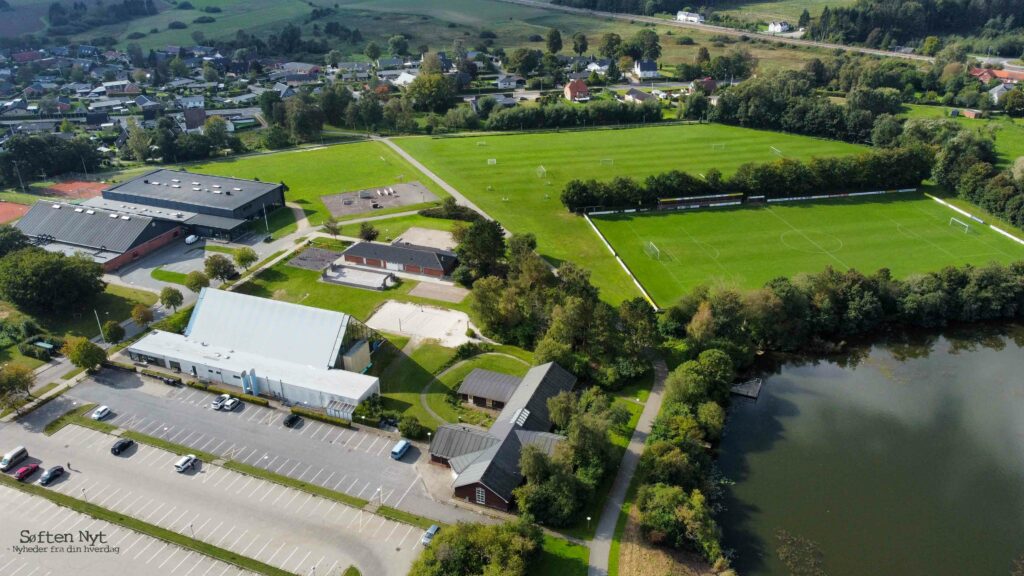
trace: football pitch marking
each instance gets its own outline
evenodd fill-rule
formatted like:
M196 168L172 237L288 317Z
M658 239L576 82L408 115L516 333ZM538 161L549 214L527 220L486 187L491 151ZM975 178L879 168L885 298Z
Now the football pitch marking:
M832 252L826 249L806 235L802 230L796 227L770 207L767 207L767 211L784 223L790 228L802 236L810 243L817 247L821 252L823 254L827 255L840 264L845 269L849 269L853 268L850 266ZM841 244L839 248L843 248Z

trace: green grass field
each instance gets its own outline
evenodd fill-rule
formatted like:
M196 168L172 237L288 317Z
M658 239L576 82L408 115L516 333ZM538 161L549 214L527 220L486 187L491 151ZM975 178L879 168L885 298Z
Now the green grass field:
M955 119L960 124L966 128L971 128L986 132L991 131L996 143L997 161L998 167L1003 168L1010 166L1017 157L1024 156L1024 119L1014 119L1004 115L998 115L988 119L972 119L961 116ZM954 107L922 105L905 105L906 111L901 115L907 118L950 118L950 112Z
M743 288L759 287L772 278L819 271L828 266L840 269L855 268L866 274L886 266L898 277L935 270L947 265L1015 261L1024 258L1024 247L977 224L972 224L969 232L949 224L951 217L965 218L928 198L916 194L776 205L763 208L720 209L685 213L678 212L638 215L614 215L595 217L594 222L660 306L668 306L693 287L702 284L733 286ZM661 253L659 258L650 255L645 246L652 241Z
M552 261L570 260L588 268L606 300L614 303L640 295L630 280L595 236L582 218L568 212L558 199L563 186L573 178L609 179L622 175L640 178L672 169L699 173L716 167L728 175L744 162L763 162L777 159L770 149L774 146L790 157L834 156L865 151L861 146L794 135L707 124L628 129L446 138L410 137L396 142L513 232L533 232L537 236L540 252ZM537 176L540 165L547 171L543 177ZM487 163L491 158L498 160L494 166Z

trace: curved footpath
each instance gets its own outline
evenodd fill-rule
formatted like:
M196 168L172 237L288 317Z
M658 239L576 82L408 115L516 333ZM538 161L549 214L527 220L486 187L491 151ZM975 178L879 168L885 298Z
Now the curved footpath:
M444 375L468 362L473 359L485 355L494 355L506 357L520 362L529 367L529 363L524 360L513 355L500 352L486 352L486 353L460 361L447 368L433 377L421 390L419 395L420 403L427 413L440 423L450 423L444 418L437 414L429 405L427 399L427 395L434 382L439 380Z
M627 491L636 469L646 440L650 433L653 422L661 408L664 383L669 370L663 359L659 359L654 362L655 382L621 462L610 493L600 516L594 538L587 543L590 550L588 576L604 576L608 574L609 559L614 531Z

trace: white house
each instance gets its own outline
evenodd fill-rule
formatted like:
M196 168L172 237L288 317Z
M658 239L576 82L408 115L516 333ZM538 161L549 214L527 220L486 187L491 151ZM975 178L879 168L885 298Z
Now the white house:
M1013 85L1008 83L1002 83L997 86L989 90L989 94L994 104L999 104L1005 95L1013 89Z
M607 72L611 61L607 59L599 59L590 62L586 67L587 72L595 72L600 75L604 76Z
M659 75L657 62L650 60L638 60L634 62L633 75L640 80L647 79L657 78Z
M768 33L783 33L788 32L791 28L790 24L785 21L771 21L768 26Z
M520 82L522 82L522 78L512 75L501 75L496 79L495 84L498 89L515 89Z
M391 82L396 86L401 87L405 87L409 85L416 79L417 75L408 71L403 71Z
M678 11L676 17L677 21L692 23L704 23L705 21L704 17L701 14L683 11Z
M205 382L238 387L245 393L274 397L289 403L322 410L335 417L350 419L359 403L380 390L378 378L363 373L370 365L375 333L347 314L231 292L205 288L201 292L184 335L156 330L127 348L127 354L132 360L171 369Z

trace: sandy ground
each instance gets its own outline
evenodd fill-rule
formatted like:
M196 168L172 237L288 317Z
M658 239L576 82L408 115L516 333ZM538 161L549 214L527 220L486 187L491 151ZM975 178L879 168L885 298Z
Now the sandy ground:
M465 313L415 304L392 301L388 301L378 308L367 324L370 328L386 332L438 340L442 346L456 347L470 340L466 335L470 320Z
M431 299L455 303L460 303L469 295L469 291L461 287L431 282L421 282L410 291L410 295Z
M55 183L47 188L47 192L52 195L70 198L78 198L85 199L100 196L102 191L110 186L110 184L99 182L95 182L75 180L69 180L63 182Z
M415 245L439 248L446 250L454 250L456 243L451 232L446 231L429 229L420 227L411 227L395 240L398 242L403 242Z
M20 218L28 211L30 207L25 205L8 202L0 202L0 223L7 223Z

